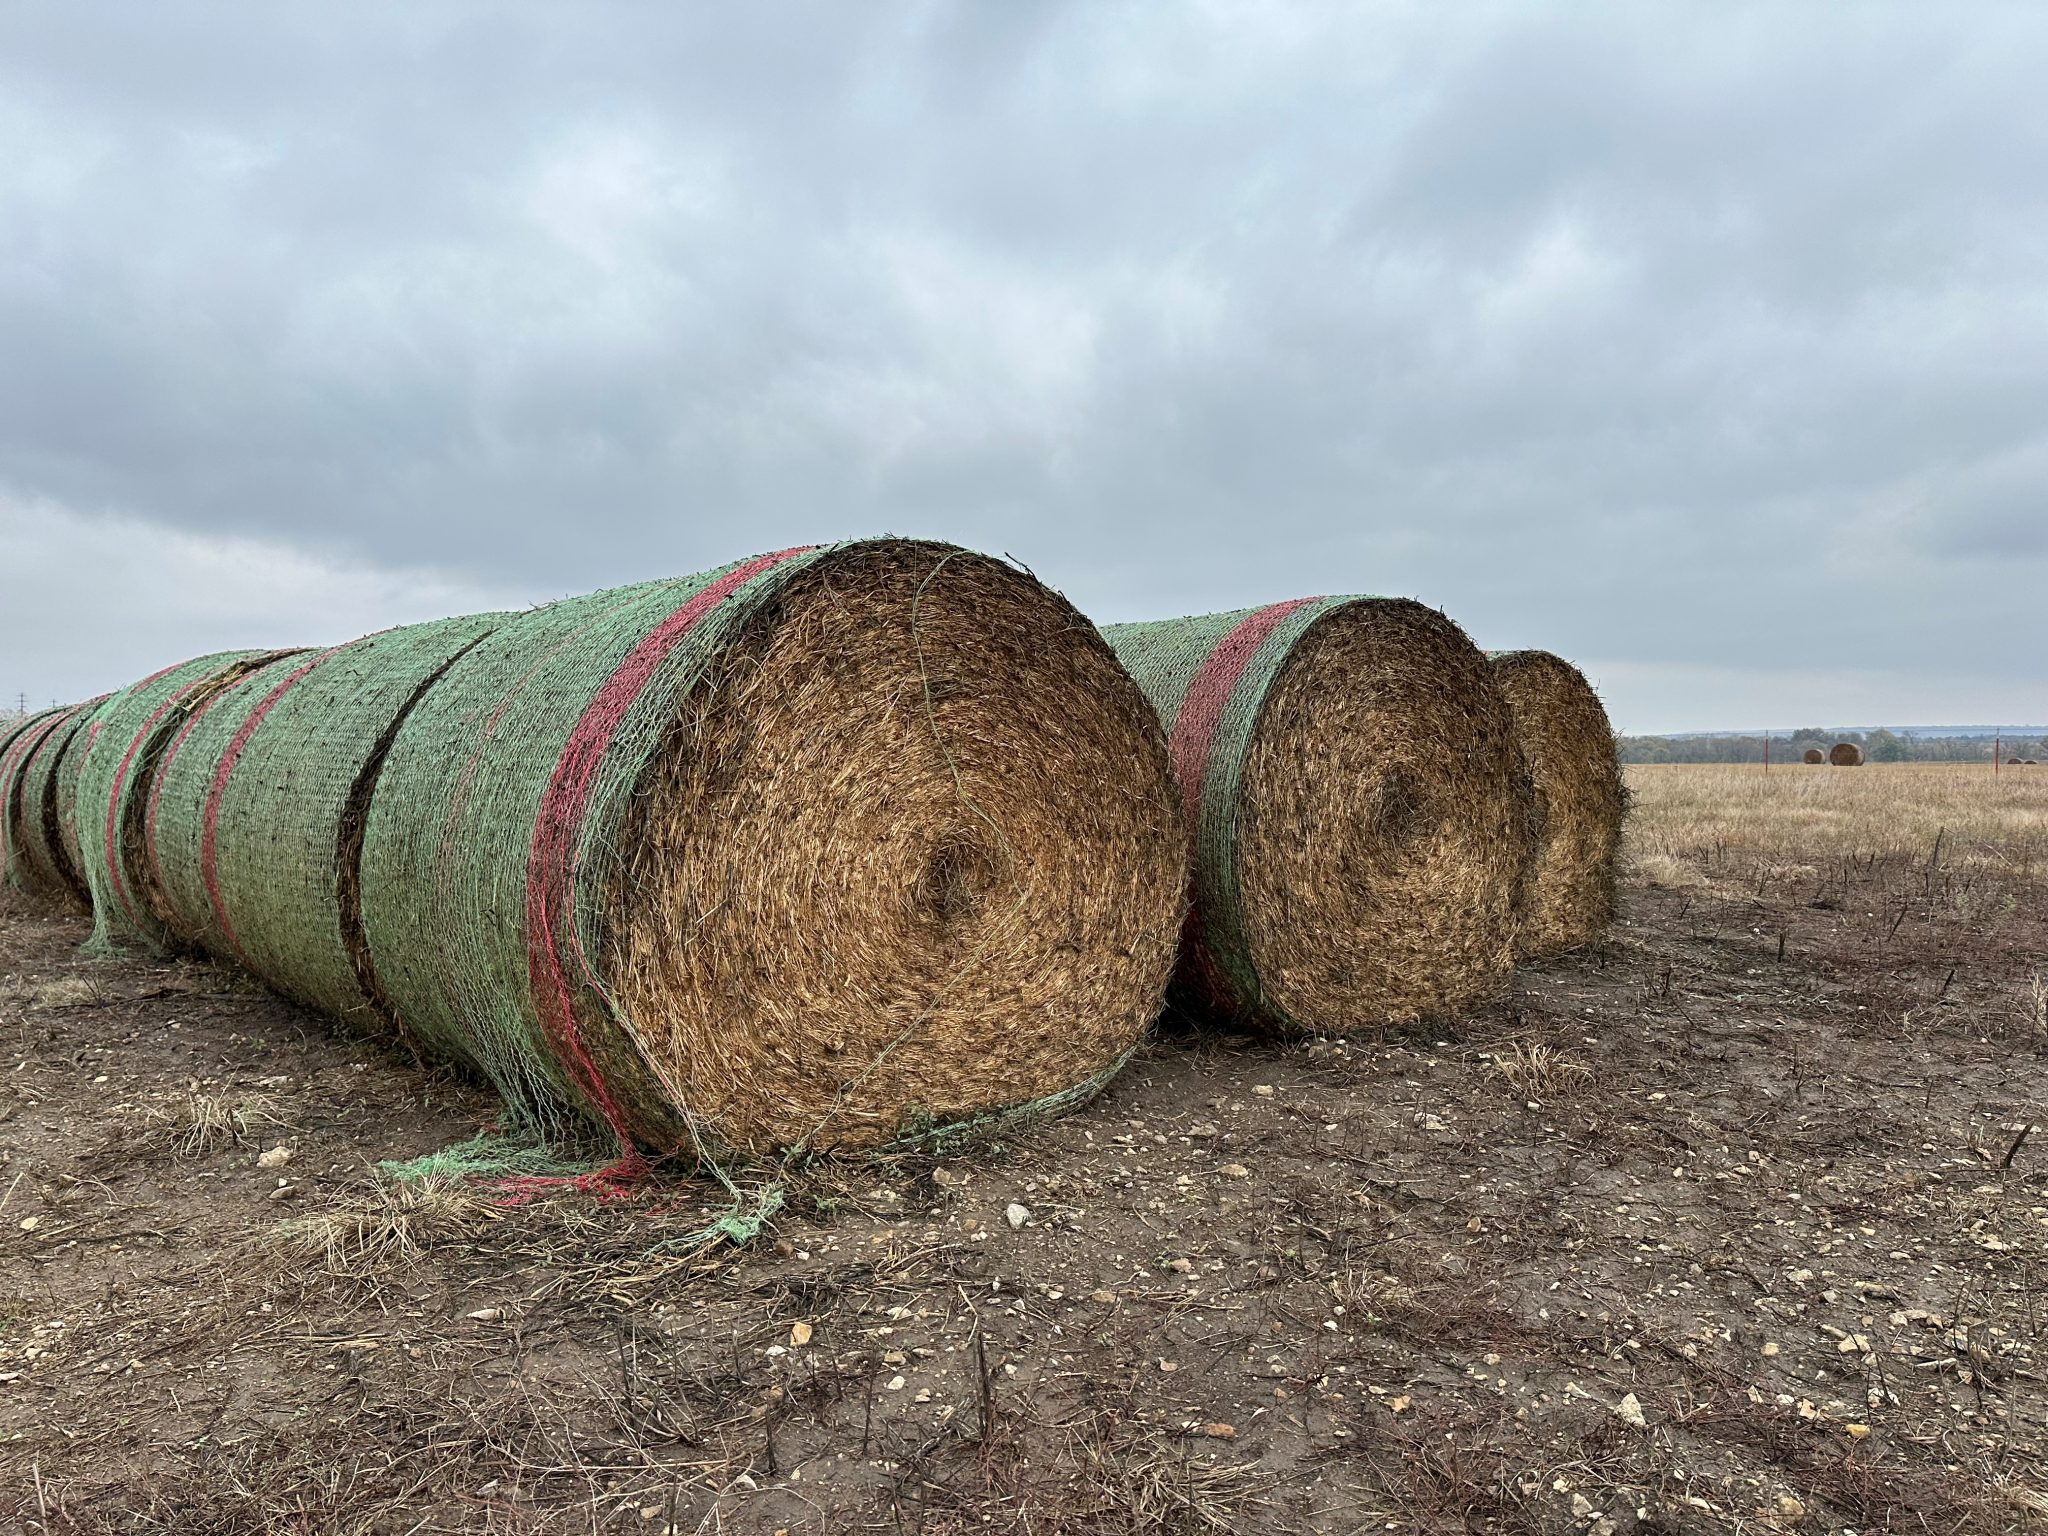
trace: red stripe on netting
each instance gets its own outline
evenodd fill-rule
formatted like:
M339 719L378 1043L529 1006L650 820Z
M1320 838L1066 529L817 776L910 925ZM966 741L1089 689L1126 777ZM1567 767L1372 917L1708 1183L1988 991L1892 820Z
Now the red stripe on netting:
M1203 789L1218 729L1227 708L1258 649L1290 614L1320 598L1308 597L1270 605L1248 614L1219 642L1195 673L1169 733L1169 754L1182 794L1185 818L1191 839L1198 839ZM1232 992L1205 940L1200 902L1191 905L1184 924L1183 945L1213 1000L1227 1003Z
M20 764L17 782L23 795L23 814L26 818L26 787L44 753L58 738L66 726L75 725L82 713L88 706L81 704L66 709L53 720ZM0 837L0 864L11 856L11 843Z
M224 687L209 695L190 711L185 722L159 759L151 782L145 817L143 843L144 859L154 878L161 879L161 867L157 859L156 836L160 804L168 774L186 741L205 714L231 690ZM277 663L273 660L256 669L251 675Z
M227 944L246 965L247 961L228 913L219 877L217 858L217 828L226 787L253 734L284 694L316 667L345 647L335 647L318 654L289 673L260 700L238 727L216 767L204 808L199 852L202 881L218 927Z
M530 978L544 1034L564 1052L564 1062L619 1141L624 1156L610 1173L643 1171L646 1164L634 1144L627 1121L580 1037L571 982L563 962L558 923L569 926L568 943L576 943L571 911L579 836L598 772L618 728L663 661L707 617L748 581L815 546L802 546L759 557L739 566L680 605L620 662L583 711L560 755L540 804L529 855L527 909Z
M72 710L52 715L36 722L18 734L0 757L0 873L11 865L14 856L12 829L14 817L13 808L17 787L25 784L34 760L57 726L76 711Z

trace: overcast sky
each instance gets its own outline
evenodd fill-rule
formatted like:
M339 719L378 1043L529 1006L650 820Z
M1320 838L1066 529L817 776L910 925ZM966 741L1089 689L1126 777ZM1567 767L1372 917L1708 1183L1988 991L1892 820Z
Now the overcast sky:
M1624 729L2048 720L2048 9L1934 5L1029 3L776 5L9 3L0 13L0 691L70 699L221 645L328 641L401 620L532 601L855 532L926 533L1016 556L1103 622L1345 591L1411 594L1446 609L1486 646L1547 646L1584 664Z

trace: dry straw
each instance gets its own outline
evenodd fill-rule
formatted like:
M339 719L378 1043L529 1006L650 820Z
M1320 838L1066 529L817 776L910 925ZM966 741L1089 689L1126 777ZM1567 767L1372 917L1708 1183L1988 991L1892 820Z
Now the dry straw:
M221 692L162 756L151 792L154 807L148 838L166 925L183 941L245 966L286 996L372 1030L387 1030L393 1023L362 945L355 886L363 817L384 755L406 713L456 657L506 619L496 613L387 630L324 652L297 653L250 672Z
M147 849L149 795L160 759L220 693L248 672L287 652L224 652L170 666L116 694L101 705L89 726L78 778L76 813L80 860L92 898L95 926L86 948L94 954L116 953L136 941L162 952L176 948L176 936L160 919L164 907Z
M1185 850L1160 728L1093 628L1062 599L1012 567L944 545L879 540L769 555L709 573L575 598L517 617L464 652L408 713L377 776L362 840L360 902L368 953L391 1005L420 1043L488 1072L524 1128L548 1133L581 1108L630 1147L711 1155L878 1144L920 1126L1068 1096L1112 1071L1138 1042L1162 1000L1184 902Z
M1828 760L1831 765L1839 767L1860 766L1864 763L1864 752L1858 744L1844 741L1836 744L1830 749Z
M1510 717L1485 657L1448 618L1409 600L1344 597L1299 600L1253 610L1111 627L1104 633L1167 725L1195 855L1195 901L1174 993L1187 1010L1278 1033L1329 1033L1453 1014L1502 989L1512 974L1518 889L1532 834L1528 776Z
M1598 695L1577 667L1545 651L1522 650L1494 654L1494 676L1513 713L1535 785L1538 837L1525 891L1519 946L1523 958L1540 959L1566 953L1595 940L1614 919L1618 855L1627 801L1614 735Z

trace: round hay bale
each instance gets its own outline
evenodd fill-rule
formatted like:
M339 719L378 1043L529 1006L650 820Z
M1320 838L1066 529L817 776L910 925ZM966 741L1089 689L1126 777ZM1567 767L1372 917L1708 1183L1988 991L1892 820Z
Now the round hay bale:
M75 754L87 723L103 701L103 696L68 709L56 716L21 765L11 805L14 859L27 884L55 899L83 910L90 910L90 894L77 863L63 839L61 829L62 765Z
M1803 763L1810 765L1820 765L1825 764L1827 760L1826 756L1818 747L1806 749L1803 755Z
M186 942L244 966L280 993L357 1025L387 1032L395 1024L363 945L356 892L362 827L374 780L404 715L455 659L509 616L490 613L389 630L319 653L295 655L249 673L223 692L166 752L154 778L149 836L167 926Z
M1525 650L1493 654L1494 677L1512 709L1534 782L1539 836L1525 891L1517 950L1526 959L1542 959L1568 952L1595 940L1612 922L1616 906L1617 868L1627 797L1612 727L1596 692L1578 668L1547 651Z
M1533 838L1529 776L1510 713L1485 657L1452 621L1412 600L1328 596L1227 613L1109 627L1104 634L1167 726L1194 852L1195 894L1174 995L1188 1011L1278 1034L1331 1033L1454 1014L1503 989L1513 973L1518 894Z
M163 907L144 846L149 793L160 758L193 715L244 674L281 653L238 651L213 654L166 667L107 699L89 727L78 779L77 816L81 863L92 898L95 926L85 949L94 954L118 954L125 943L138 942L167 953L176 941L158 915Z
M1829 763L1833 766L1861 766L1864 761L1864 753L1859 745L1849 742L1839 742L1830 749L1828 756Z
M546 1133L578 1106L632 1149L711 1155L874 1145L943 1122L1077 1101L1126 1060L1160 1007L1184 903L1185 852L1160 728L1091 625L1059 596L1006 564L945 545L889 539L779 552L703 574L575 598L517 617L462 655L401 724L372 794L362 853L361 909L372 963L408 1032L432 1049L473 1063L494 1079L519 1123Z
M59 726L68 711L61 707L41 711L14 722L0 736L0 879L17 890L36 891L43 889L25 860L17 808L25 769L51 731Z

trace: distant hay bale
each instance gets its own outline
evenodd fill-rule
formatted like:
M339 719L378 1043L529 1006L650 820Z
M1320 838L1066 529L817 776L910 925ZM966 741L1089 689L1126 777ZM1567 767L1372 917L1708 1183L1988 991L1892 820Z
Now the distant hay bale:
M68 786L64 770L67 761L75 761L86 724L104 699L95 699L59 712L50 722L22 762L7 808L11 821L11 851L25 884L49 897L82 911L90 909L90 894L79 866L62 835L62 796Z
M146 847L148 802L159 760L196 713L247 672L286 653L237 651L208 655L164 668L106 700L91 723L78 777L77 816L81 863L91 895L96 926L85 948L96 955L118 953L127 943L138 942L165 953L177 942L158 915L162 909Z
M1614 734L1600 699L1584 675L1568 661L1544 651L1524 650L1494 655L1494 676L1512 709L1533 776L1538 813L1538 838L1524 899L1518 950L1525 959L1542 959L1569 952L1597 939L1614 919L1618 860L1627 800Z
M25 769L49 733L61 723L67 711L53 707L10 722L0 731L0 880L17 889L34 891L39 885L24 859L17 810Z
M361 853L360 905L371 964L412 1039L487 1072L521 1125L547 1131L578 1106L626 1142L658 1153L873 1146L933 1124L1072 1102L1108 1076L1140 1041L1162 1000L1184 903L1185 850L1161 730L1095 630L1064 600L1012 566L949 546L891 539L772 554L712 572L571 599L515 617L462 654L403 719L371 793Z
M1195 897L1173 995L1187 1011L1277 1034L1334 1033L1455 1014L1505 988L1513 972L1518 888L1533 836L1529 779L1510 712L1483 653L1447 618L1412 600L1332 596L1212 615L1111 626L1104 634L1167 725L1195 859Z
M1850 766L1861 766L1864 762L1864 751L1859 745L1849 742L1839 742L1830 749L1828 760L1831 765L1839 767Z
M1803 762L1810 765L1821 765L1827 763L1827 757L1820 748L1807 748L1803 755Z
M249 673L221 693L162 759L154 781L151 847L165 924L186 943L243 965L283 995L369 1029L388 1032L396 1022L367 959L356 895L361 832L370 794L390 742L411 707L457 657L509 617L491 613L387 630L323 652L296 654Z

